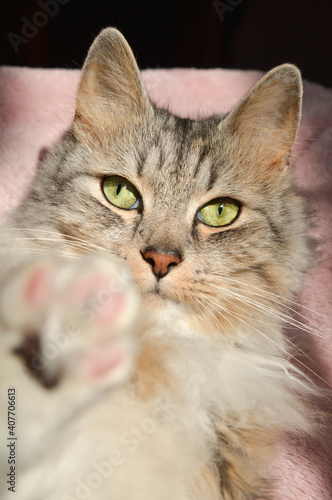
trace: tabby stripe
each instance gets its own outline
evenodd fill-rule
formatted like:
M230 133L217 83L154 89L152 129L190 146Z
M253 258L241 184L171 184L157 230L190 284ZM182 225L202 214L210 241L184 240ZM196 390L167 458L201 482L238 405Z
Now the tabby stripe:
M190 124L188 119L183 119L179 118L176 123L176 126L175 133L182 138L179 142L179 145L177 155L178 164L177 165L177 169L180 174L181 166L181 162L182 164L184 154L185 146L186 145L188 140L187 136L189 127Z
M134 224L132 237L134 237L139 227L142 220L142 216L143 217L141 213L140 213L136 219Z
M254 209L254 211L256 211L260 213L264 217L268 224L269 228L271 232L274 236L274 240L278 243L282 243L283 241L283 239L281 235L281 232L276 225L272 222L270 218L264 210L259 208Z
M202 166L203 161L207 156L209 152L209 148L205 145L200 151L199 153L197 162L195 166L194 171L193 177L196 178L200 170L201 164Z
M91 177L96 177L90 173L84 172L77 172L79 173L71 174L63 178L60 178L60 176L56 174L53 177L53 182L57 189L57 191L62 190L68 183L72 183L72 181L79 177L84 177L88 176Z
M207 187L207 190L211 190L214 186L217 178L217 172L218 168L216 164L214 163L211 165L209 179Z
M111 207L109 208L104 205L101 201L96 198L92 197L90 200L95 204L98 205L99 209L101 209L103 213L102 215L103 217L103 223L106 223L111 222L113 228L114 222L118 223L116 224L122 223L120 224L125 224L125 222L123 218L118 214L113 211Z
M266 268L267 268L267 264L263 263L259 264L258 263L248 267L247 269L252 271L254 272L268 284L271 288L273 290L276 285L276 283L271 278Z
M146 154L142 152L138 152L139 160L137 164L137 173L138 177L142 177L144 166L146 162Z
M160 146L159 153L159 159L158 170L161 170L165 162L165 156L163 151L161 147Z
M242 226L234 227L231 225L227 226L226 225L224 229L219 231L212 234L208 237L208 241L224 240L229 238L232 237L233 233L236 233L237 238L241 237L245 238L248 231L252 232L252 225L248 223L246 224L242 224Z

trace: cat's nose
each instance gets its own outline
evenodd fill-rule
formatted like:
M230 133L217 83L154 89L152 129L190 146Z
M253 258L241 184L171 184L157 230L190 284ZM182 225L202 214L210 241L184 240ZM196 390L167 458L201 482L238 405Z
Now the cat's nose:
M161 251L149 250L142 253L143 259L151 265L153 272L157 279L160 279L167 275L171 268L177 265L182 261L178 253L179 252L173 252L165 253Z

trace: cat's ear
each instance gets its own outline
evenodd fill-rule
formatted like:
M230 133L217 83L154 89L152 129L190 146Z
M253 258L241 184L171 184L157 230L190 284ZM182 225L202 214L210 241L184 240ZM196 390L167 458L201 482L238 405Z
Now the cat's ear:
M267 171L283 169L288 162L296 137L301 115L302 95L302 84L300 72L294 65L285 64L275 68L269 72L249 91L235 108L226 118L223 126L230 134L242 156L248 162L256 164L257 168L263 168Z
M147 96L135 58L127 42L121 33L114 28L108 28L103 30L95 40L90 48L84 64L77 92L75 123L84 128L97 131L101 129L111 131L120 127L144 113L151 112L152 106Z

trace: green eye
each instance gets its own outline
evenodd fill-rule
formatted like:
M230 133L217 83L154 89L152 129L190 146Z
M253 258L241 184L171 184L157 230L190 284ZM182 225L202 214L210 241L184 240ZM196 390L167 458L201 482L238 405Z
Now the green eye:
M102 185L104 193L107 199L114 205L120 208L125 209L131 209L138 208L140 196L136 188L126 179L122 177L118 176L111 176L106 178L105 178Z
M222 198L212 201L207 204L198 212L197 217L200 221L209 226L216 227L220 227L229 225L230 223L234 221L238 214L240 209L238 202L229 198Z

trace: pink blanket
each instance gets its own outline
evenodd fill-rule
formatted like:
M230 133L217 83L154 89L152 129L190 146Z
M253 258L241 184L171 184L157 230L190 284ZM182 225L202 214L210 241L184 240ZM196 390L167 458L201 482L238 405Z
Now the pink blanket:
M305 195L316 212L316 222L313 232L321 241L321 253L316 266L307 277L299 302L297 319L302 320L301 314L305 315L307 324L313 325L317 335L298 330L296 334L305 350L314 362L311 366L320 377L332 385L332 223L332 90L312 83L305 83L303 116L298 141L293 154L293 167L295 183L299 192ZM45 70L22 68L1 68L0 73L0 217L21 200L35 171L40 150L52 144L69 125L73 117L75 91L79 76L79 70ZM158 104L182 116L206 116L214 112L227 112L259 77L261 73L249 71L211 70L151 70L142 72L150 97ZM327 417L327 427L321 442L286 439L279 447L279 456L271 468L271 475L278 477L278 491L276 496L277 500L332 500L332 420ZM332 410L331 405L327 399L325 408Z

